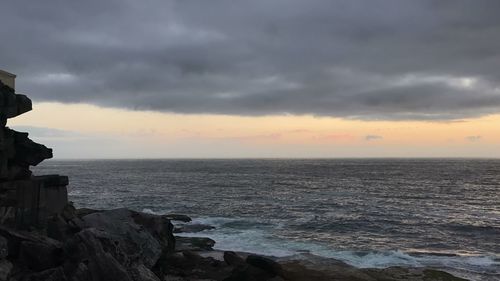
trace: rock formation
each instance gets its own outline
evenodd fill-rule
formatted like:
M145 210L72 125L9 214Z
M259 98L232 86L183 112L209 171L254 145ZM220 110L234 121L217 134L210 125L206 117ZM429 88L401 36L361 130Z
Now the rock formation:
M0 81L0 203L0 221L4 224L12 224L19 228L44 227L47 218L54 214L60 213L67 203L67 190L68 178L64 176L53 175L39 176L33 176L29 166L34 166L46 159L52 158L52 150L43 145L34 142L28 138L28 133L18 132L7 127L7 119L15 117L32 110L32 102L27 96L15 93L14 89Z

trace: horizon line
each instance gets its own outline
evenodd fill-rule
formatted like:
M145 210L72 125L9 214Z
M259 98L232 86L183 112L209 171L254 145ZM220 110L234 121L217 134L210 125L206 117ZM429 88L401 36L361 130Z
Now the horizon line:
M378 160L376 159L382 160L386 159L402 160L408 159L409 160L415 159L420 160L434 160L438 159L461 160L500 160L500 157L489 157L473 156L469 157L459 156L423 156L413 157L392 156L376 157L367 156L363 157L159 157L155 158L151 157L137 158L53 158L45 160L44 162L53 160L58 161L82 161L105 160L109 160L113 161L118 160L123 160L127 161L134 160Z

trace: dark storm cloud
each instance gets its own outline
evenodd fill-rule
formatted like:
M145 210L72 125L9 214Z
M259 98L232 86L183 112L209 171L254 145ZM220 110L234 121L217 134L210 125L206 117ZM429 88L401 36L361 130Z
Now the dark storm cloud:
M132 0L84 1L3 1L0 11L0 67L19 74L18 89L31 95L34 99L67 102L85 102L106 106L185 113L212 113L246 115L291 114L309 114L361 119L405 119L448 120L500 112L500 0L467 1L456 0L414 1L387 0L383 1L267 1L189 1Z

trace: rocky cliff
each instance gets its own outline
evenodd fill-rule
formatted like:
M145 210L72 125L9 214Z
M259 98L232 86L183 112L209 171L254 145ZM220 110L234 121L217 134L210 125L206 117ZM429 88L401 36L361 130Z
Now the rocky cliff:
M18 228L27 228L45 225L46 218L54 214L60 213L67 203L67 191L68 177L55 175L33 176L29 166L34 166L46 159L52 158L52 150L41 144L36 143L28 138L28 133L16 131L6 127L7 119L15 117L32 110L32 102L27 96L15 93L15 90L4 84L0 81L0 199L0 221L4 224L14 225Z

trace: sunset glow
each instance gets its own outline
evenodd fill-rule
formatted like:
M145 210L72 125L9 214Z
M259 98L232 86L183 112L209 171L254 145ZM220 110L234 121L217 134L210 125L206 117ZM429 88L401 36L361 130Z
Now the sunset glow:
M412 121L367 121L325 117L286 115L254 117L223 115L178 114L105 108L84 104L43 103L36 103L33 111L10 121L9 125L16 127L40 127L39 131L31 134L34 139L41 139L44 143L57 147L56 158L75 158L182 157L194 158L215 157L397 157L500 157L500 115L493 115L480 118L444 122ZM103 142L104 147L83 143L90 138L94 138L94 142Z

